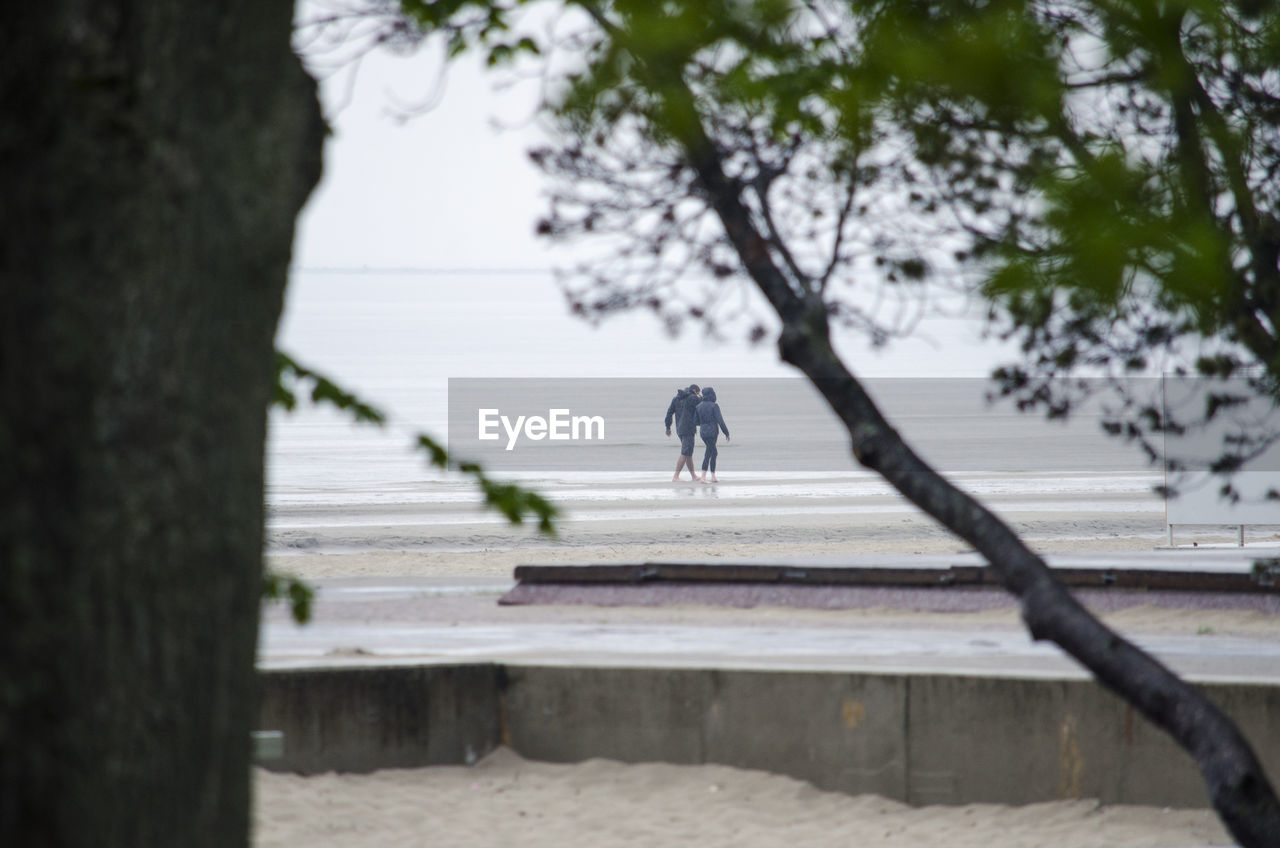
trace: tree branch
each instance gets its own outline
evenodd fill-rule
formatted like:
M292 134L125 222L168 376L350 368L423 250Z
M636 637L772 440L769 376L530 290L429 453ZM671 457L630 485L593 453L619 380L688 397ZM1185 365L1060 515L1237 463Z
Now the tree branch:
M1202 85L1194 67L1183 50L1180 34L1182 14L1178 13L1164 22L1170 29L1168 36L1172 43L1166 60L1175 65L1174 82L1166 88L1173 111L1175 136L1178 142L1180 164L1190 183L1190 202L1211 220L1216 220L1212 189L1211 168L1199 126L1204 123L1220 159L1255 278L1255 289L1265 290L1267 282L1276 280L1277 268L1267 266L1268 251L1260 231L1259 218L1241 161L1241 152L1217 106ZM1255 313L1249 285L1243 284L1232 287L1233 296L1228 306L1234 328L1241 342L1275 373L1280 373L1280 340L1264 326ZM1224 274L1235 275L1234 268L1223 268Z
M827 318L820 300L797 296L770 257L766 238L752 226L749 211L741 200L741 186L725 176L720 156L697 122L683 121L688 130L680 140L747 272L784 322L779 344L782 359L798 368L813 382L848 429L853 454L862 465L878 473L909 500L976 549L993 566L1005 587L1019 599L1023 618L1034 639L1053 641L1095 675L1098 681L1133 704L1143 715L1170 734L1194 759L1207 784L1214 806L1235 837L1245 846L1274 845L1274 835L1280 832L1280 804L1256 756L1233 722L1199 690L1186 683L1152 657L1098 621L1056 579L1046 564L1001 520L926 464L886 421L859 381L848 370L831 347ZM686 87L680 100L692 112L693 95ZM670 92L674 75L666 74L661 81Z
M842 205L837 217L831 255L826 267L818 280L818 288L820 292L825 291L829 281L842 260L841 251L845 236L845 227L852 210L857 191L856 181L851 180L846 195L845 201Z

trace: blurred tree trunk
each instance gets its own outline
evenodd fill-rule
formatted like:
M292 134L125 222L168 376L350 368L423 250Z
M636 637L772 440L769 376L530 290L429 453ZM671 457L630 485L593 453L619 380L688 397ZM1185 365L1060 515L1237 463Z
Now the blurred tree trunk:
M0 16L0 595L0 844L15 846L245 845L248 839L250 730L255 711L254 664L261 579L263 455L266 410L274 377L273 341L286 279L296 215L319 175L323 128L313 87L290 48L293 3L282 0L235 0L225 3L51 1L9 4Z

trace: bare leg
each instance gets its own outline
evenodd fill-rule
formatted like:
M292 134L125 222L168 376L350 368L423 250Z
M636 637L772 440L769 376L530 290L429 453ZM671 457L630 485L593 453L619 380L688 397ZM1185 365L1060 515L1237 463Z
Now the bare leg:
M687 457L682 455L678 458L675 470L675 472L671 482L678 482L680 479L680 474L684 467Z

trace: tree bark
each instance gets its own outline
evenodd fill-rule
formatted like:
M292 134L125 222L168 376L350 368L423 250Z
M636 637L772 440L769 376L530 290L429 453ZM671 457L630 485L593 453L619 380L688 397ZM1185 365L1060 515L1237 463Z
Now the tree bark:
M0 499L0 844L55 846L228 846L248 843L250 732L255 713L254 661L261 585L263 453L266 412L274 377L273 340L282 302L296 215L319 175L323 129L312 82L290 49L293 4L284 0L237 0L213 5L154 0L54 0L8 5L0 20Z

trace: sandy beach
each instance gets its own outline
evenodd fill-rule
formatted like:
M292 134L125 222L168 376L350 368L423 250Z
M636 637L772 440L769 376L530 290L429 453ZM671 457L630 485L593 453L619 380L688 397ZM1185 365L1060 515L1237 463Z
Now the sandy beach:
M1167 848L1232 844L1211 812L1124 806L1105 807L1087 799L1015 807L984 805L914 808L873 795L855 796L820 791L801 781L761 772L710 765L622 764L598 759L571 765L530 762L503 748L471 766L382 771L368 775L325 774L308 778L257 771L256 845L262 848L365 846L439 846L445 848L484 846L636 846L686 846L704 848L858 845L873 848L913 848L933 844L975 848L1049 846L1060 848Z
M269 518L269 564L303 577L378 575L509 577L515 564L534 562L601 562L727 558L792 557L884 553L953 553L967 546L883 485L863 477L816 479L795 478L730 480L716 485L659 482L551 483L543 487L565 513L557 537L546 538L530 527L510 527L499 516L483 511L463 484L388 503L292 504L274 507ZM1006 519L1035 549L1045 552L1152 549L1165 541L1163 502L1150 495L1158 477L1127 474L1059 476L994 474L963 477L958 481ZM1234 538L1227 527L1179 530L1178 543L1224 543ZM1277 539L1274 527L1255 532L1253 540Z
M824 792L788 777L711 765L627 764L595 760L577 764L534 763L502 748L474 765L304 777L256 772L256 846L470 846L813 845L916 846L932 842L1000 848L1019 846L1199 846L1232 844L1211 811L1105 806L1084 798L1022 807L983 805L912 808L883 798ZM1014 608L959 615L883 609L832 612L781 608L723 609L686 605L652 608L498 607L496 601L516 565L525 563L683 561L958 553L966 546L888 492L839 484L804 499L747 481L714 487L630 482L612 487L562 486L551 492L566 509L560 532L553 540L500 522L465 496L384 504L291 504L271 510L269 566L311 580L388 577L426 579L459 592L428 593L394 615L446 626L588 622L596 627L644 625L954 627L1013 631L1020 627ZM1038 550L1045 553L1149 551L1165 543L1162 504L1149 496L1149 480L1099 476L1047 486L999 474L969 481ZM1112 624L1129 633L1275 635L1274 616L1242 611L1201 612L1194 616L1142 606L1108 615ZM1213 548L1235 540L1231 527L1181 529L1175 543ZM1250 528L1250 543L1267 553L1280 549L1280 527ZM336 615L337 605L327 613L322 594L316 615Z

